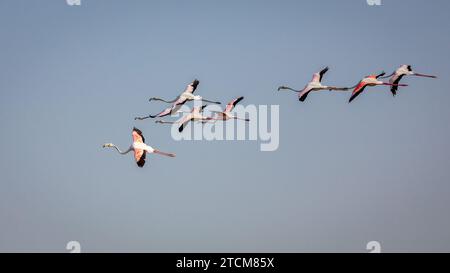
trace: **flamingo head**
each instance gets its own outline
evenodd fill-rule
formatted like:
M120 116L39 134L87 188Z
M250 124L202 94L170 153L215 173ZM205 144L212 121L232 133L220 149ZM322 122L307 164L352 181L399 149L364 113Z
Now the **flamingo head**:
M111 143L105 143L107 144L103 144L102 148L103 146L103 148L112 147L115 145Z

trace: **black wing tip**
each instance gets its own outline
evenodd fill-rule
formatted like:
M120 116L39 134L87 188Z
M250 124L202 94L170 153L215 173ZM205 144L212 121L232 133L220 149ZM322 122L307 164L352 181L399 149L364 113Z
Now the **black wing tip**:
M348 102L349 103L350 103L358 96L360 96L358 95L362 92L358 92L360 93L353 94L350 98Z
M139 129L135 127L133 127L133 131L135 131L139 134L142 135L142 131Z
M299 101L304 102L309 94L311 92L309 91L307 92L301 96L299 97Z
M240 96L242 97L238 97L234 103L234 105L235 105L244 99L244 96Z
M144 151L141 158L140 157L139 161L136 162L138 167L142 168L144 166L146 161L145 162L146 156L146 151Z
M142 159L137 162L137 166L141 168L145 165L145 159Z

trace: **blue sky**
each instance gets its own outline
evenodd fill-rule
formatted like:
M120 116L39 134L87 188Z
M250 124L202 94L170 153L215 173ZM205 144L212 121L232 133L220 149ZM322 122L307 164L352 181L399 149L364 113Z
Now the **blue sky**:
M364 0L330 1L165 1L83 0L80 7L69 7L63 0L39 1L0 1L0 124L2 129L0 135L0 251L64 251L67 241L78 240L84 251L269 251L276 252L337 251L364 251L367 241L380 240L384 251L449 251L450 159L450 115L448 86L449 2L415 0L383 1L383 6L368 6ZM198 92L206 97L226 102L237 96L245 96L243 104L280 105L280 146L276 152L261 152L256 141L174 141L170 136L170 127L148 122L134 122L134 116L159 112L165 104L147 102L152 96L175 97L195 77L201 81ZM348 105L348 93L313 93L305 103L300 103L294 93L277 93L276 89L281 83L301 89L321 67L330 66L323 83L341 85L352 85L366 75L384 70L390 72L403 63L412 64L416 71L438 75L438 79L407 78L408 85L394 99L386 87L373 87ZM146 168L138 169L131 156L123 157L100 147L107 141L126 148L131 142L130 130L134 125L143 131L149 144L162 150L177 153L177 159L150 156Z

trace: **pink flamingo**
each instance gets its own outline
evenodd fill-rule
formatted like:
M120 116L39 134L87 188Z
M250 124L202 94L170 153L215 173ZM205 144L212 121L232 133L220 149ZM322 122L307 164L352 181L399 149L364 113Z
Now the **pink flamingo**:
M165 109L159 113L155 115L151 115L144 117L136 117L135 120L142 120L150 118L162 117L175 114L181 107L187 101L196 100L200 100L216 104L220 104L220 102L211 101L204 99L200 96L193 94L197 87L200 82L196 79L188 85L182 94L178 96L178 97L171 101L167 101L163 99L155 97L149 99L149 101L156 100L162 101L168 103L172 103L172 106Z
M120 154L124 155L134 150L134 155L136 163L140 167L144 167L146 157L146 153L153 153L171 157L175 157L177 155L170 153L166 153L153 148L145 143L144 137L141 131L137 128L133 128L132 133L133 142L131 146L126 151L122 151L115 145L111 143L107 143L103 145L103 148L115 148Z
M210 121L215 120L215 119L211 117L207 117L202 115L203 109L208 105L204 105L202 106L198 106L193 108L189 113L185 115L180 119L176 121L167 121L159 120L155 121L156 123L167 124L180 124L179 131L181 133L190 121L191 122L200 121L203 123L209 122Z
M396 84L386 83L378 80L378 78L379 78L385 75L385 71L380 74L376 75L371 75L367 76L364 78L358 83L353 91L351 96L349 100L349 103L354 100L357 96L361 94L367 86L387 85L392 86L409 86L405 84Z
M278 91L285 89L290 90L296 92L298 92L299 101L305 101L305 100L310 92L317 91L325 90L334 91L346 91L352 88L350 87L343 87L329 86L323 85L322 86L321 81L324 75L329 69L329 67L326 67L317 73L314 73L311 82L310 82L305 86L303 90L296 90L286 86L279 86Z
M216 113L216 115L215 119L225 121L231 119L238 119L247 121L251 121L248 119L243 119L231 114L231 112L236 105L242 100L245 98L242 96L241 96L229 102L226 106L225 110L221 112L214 111L210 111Z
M412 66L410 65L401 65L398 69L388 76L383 77L381 78L386 78L390 77L389 82L392 84L398 84L403 77L406 76L416 76L420 77L437 78L436 76L418 73L412 70ZM390 89L394 97L396 94L398 89L398 85L392 85Z

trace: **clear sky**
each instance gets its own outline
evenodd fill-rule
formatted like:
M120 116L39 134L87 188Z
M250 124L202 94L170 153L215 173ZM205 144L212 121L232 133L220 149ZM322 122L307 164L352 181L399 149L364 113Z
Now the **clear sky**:
M364 0L334 1L309 1L207 0L171 1L83 0L80 7L69 7L64 0L35 1L3 0L0 6L0 251L64 251L67 241L79 240L83 251L225 251L304 252L309 251L364 252L367 241L378 240L384 251L450 251L450 120L449 93L450 1L383 0L383 6L368 6ZM147 102L152 96L175 97L195 77L201 81L198 92L208 98L225 102L240 95L245 96L243 104L280 105L280 146L276 152L260 152L258 141L173 141L169 127L149 121L134 122L133 117L158 112L165 104ZM371 88L349 105L349 93L314 93L301 104L293 93L275 91L283 83L300 89L310 80L312 73L327 65L331 67L324 80L325 84L352 85L365 75L383 70L390 72L403 63L412 64L416 71L438 75L438 79L408 78L403 81L410 85L393 98L386 87ZM178 153L175 159L150 155L144 169L137 168L131 155L125 157L101 148L102 143L112 142L125 149L131 142L130 132L134 125L143 131L149 144L162 150Z

